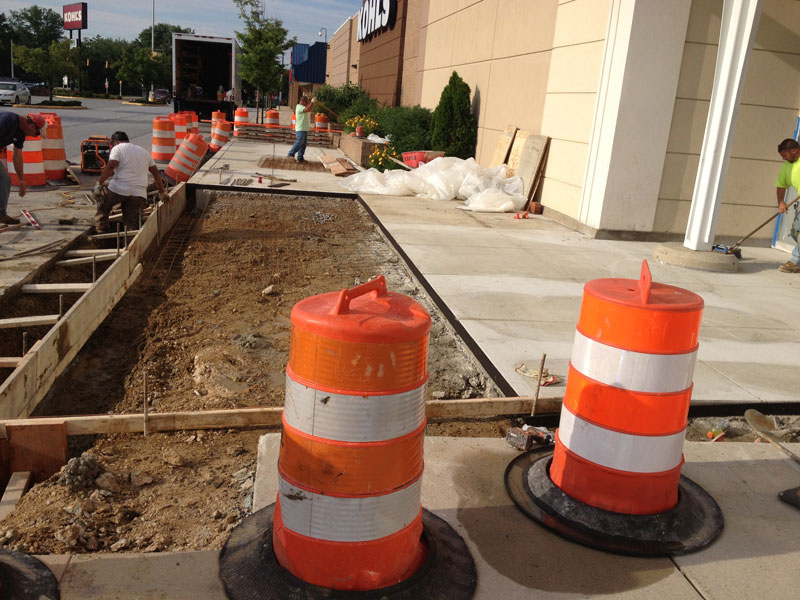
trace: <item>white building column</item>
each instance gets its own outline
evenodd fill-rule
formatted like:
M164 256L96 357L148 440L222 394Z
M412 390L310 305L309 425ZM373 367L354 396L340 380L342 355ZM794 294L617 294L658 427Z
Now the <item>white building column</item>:
M760 18L763 0L724 0L719 43L713 88L687 228L683 246L693 250L711 250L714 242L717 221L733 138L743 84L752 47Z
M611 0L608 25L579 214L579 221L596 229L650 232L653 228L660 184L676 95L691 4L691 0Z

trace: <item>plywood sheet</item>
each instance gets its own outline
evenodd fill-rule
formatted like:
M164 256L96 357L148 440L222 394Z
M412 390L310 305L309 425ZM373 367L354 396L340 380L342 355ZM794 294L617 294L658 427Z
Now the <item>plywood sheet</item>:
M506 163L507 160L518 129L512 125L508 125L498 139L490 165L491 166L497 166Z
M525 131L518 131L515 137L508 160L508 176L518 175L523 179L523 196L529 198L535 184L549 141L549 137L535 134Z

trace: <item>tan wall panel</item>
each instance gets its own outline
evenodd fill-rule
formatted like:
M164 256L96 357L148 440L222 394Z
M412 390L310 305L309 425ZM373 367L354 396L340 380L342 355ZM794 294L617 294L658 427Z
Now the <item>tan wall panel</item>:
M767 49L779 52L790 53L800 53L800 12L800 3L795 0L767 0L764 4L756 38L753 48L760 49Z
M352 20L348 19L339 29L329 41L329 46L326 69L326 83L333 86L339 86L347 83L350 66L350 24Z
M556 139L587 143L590 139L595 107L595 94L548 94L546 98L542 122L542 133Z
M453 14L459 10L459 0L432 0L430 3L428 22L430 24Z
M776 151L774 161L731 158L723 196L723 203L739 205L774 207L776 203L775 194L775 185L782 162Z
M550 59L550 53L536 53L492 62L489 80L489 93L481 99L481 126L502 131L508 124L536 133L541 132L542 118ZM519 73L525 73L525 77L520 78Z
M741 158L754 158L771 161L779 159L777 151L777 145L781 140L791 136L794 130L798 113L798 108L789 109L777 108L766 106L741 105L730 156Z
M406 26L406 34L404 42L401 88L401 97L400 101L402 105L411 106L417 104L419 91L418 65L419 49L420 28L422 23L422 17L423 4L422 0L408 0L408 10Z
M499 0L494 36L493 59L526 54L533 52L548 51L552 48L556 15L558 8L557 0L537 0L533 2L521 2L517 0Z
M716 63L717 47L704 44L686 43L684 49L680 75L678 84L677 97L684 99L695 99L710 100Z
M699 163L699 155L693 154L685 154L667 153L665 157L661 183L659 191L659 203L662 199L669 200L676 200L691 201Z
M757 50L754 50L751 55L742 95L742 103L784 107L797 106L800 99L800 55Z
M675 105L667 150L667 152L700 154L709 105L708 101L691 100L678 98Z
M720 209L717 225L716 236L741 236L753 229L754 225L767 219L774 211L774 207L764 207L742 206L723 204ZM661 200L656 211L655 224L655 231L678 233L684 233L690 209L690 202L667 200ZM754 235L752 239L772 239L774 225L765 227Z
M598 41L574 46L561 47L553 49L550 63L549 78L547 82L547 93L580 92L595 93L598 89L604 46L604 41Z
M481 151L476 151L476 159L478 163L484 166L489 166L491 162L497 142L502 132L494 129L480 128L478 134L478 143Z
M424 59L424 70L441 68L453 64L453 48L455 41L456 20L452 19L446 19L433 22L428 25L426 36L426 45ZM438 2L434 1L431 6L435 5Z
M546 175L550 178L579 188L583 186L584 170L588 155L588 144L559 140L551 140L546 166Z
M653 230L659 232L665 232L678 233L685 232L690 209L690 202L673 200L659 199L654 220Z
M572 2L560 4L558 8L557 23L553 43L553 47L559 47L583 43L590 41L604 40L607 32L610 0L576 0Z
M495 20L498 0L484 0L460 11L454 16L455 22L455 33L452 55L455 63L460 64L488 60L492 57L492 47L495 31Z
M545 176L542 185L542 203L549 208L559 212L572 218L577 220L581 194L581 187L567 184Z
M708 44L718 44L722 11L722 0L693 0L689 20L687 32L687 42L703 43Z
M474 5L486 1L484 0L458 0L458 10L462 10L469 7Z

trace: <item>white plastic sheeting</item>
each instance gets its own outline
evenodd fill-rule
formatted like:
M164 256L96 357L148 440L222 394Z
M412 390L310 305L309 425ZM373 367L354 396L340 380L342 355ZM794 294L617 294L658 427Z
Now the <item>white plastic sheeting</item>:
M381 172L373 168L350 176L340 181L343 187L351 192L398 196L416 196L438 200L464 200L462 209L487 212L510 212L519 210L527 203L523 193L523 183L520 177L506 177L506 165L487 168L482 167L472 158L465 160L453 157L440 157L413 170L394 170Z

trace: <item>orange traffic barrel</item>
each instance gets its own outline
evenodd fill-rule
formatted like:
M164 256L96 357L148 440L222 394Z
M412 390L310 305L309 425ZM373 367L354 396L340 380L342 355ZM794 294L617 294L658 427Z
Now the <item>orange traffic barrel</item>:
M249 123L249 117L248 112L246 108L236 108L234 116L234 131L233 135L238 137L239 133L239 126L243 124Z
M66 170L66 160L62 126L60 117L54 113L46 113L42 112L38 113L45 118L47 123L45 136L42 140L42 147L45 175L46 179L55 180L59 180L66 179L67 175Z
M224 120L215 121L212 126L211 136L211 140L208 148L215 153L223 147L228 141L231 135L232 127L232 123L223 119Z
M1 165L8 170L7 168L6 147L2 147L1 149L0 147L0 165Z
M156 165L160 168L166 167L172 159L176 151L175 136L175 123L168 117L158 116L153 119L153 131L151 152L151 156Z
M277 110L271 109L266 112L265 120L265 124L267 128L277 128L280 126L279 113Z
M329 597L302 593L283 593L286 582L297 587L298 580L315 589L357 592L419 586L415 594L404 588L406 598L472 598L476 581L473 561L461 538L440 519L433 528L431 516L420 504L426 402L428 337L431 321L426 309L408 296L387 291L383 275L353 288L309 297L297 303L290 312L292 325L278 468L277 503L252 515L255 522L265 518L271 527L269 542L266 538L269 528L242 523L245 533L252 530L262 537L252 564L260 566L257 584L268 587L275 597ZM227 577L229 561L241 561L243 548L233 533L222 553L220 571L229 599L259 597L237 593L248 570L238 564L235 577ZM431 577L435 561L454 559L460 566L450 563ZM428 593L426 586L438 586L455 594L446 596ZM440 533L448 538L448 557L439 554L445 546L434 540ZM226 548L235 546L238 556L230 556ZM263 577L265 570L275 577L275 581ZM378 596L393 598L389 591Z
M226 120L226 116L224 112L222 111L213 111L211 115L211 118L212 124L217 121Z
M296 113L292 112L294 113L291 113L291 129L294 130L296 129Z
M314 120L315 122L315 131L320 132L327 132L329 129L329 120L326 114L320 113L316 113Z
M528 484L534 476L541 480L530 486L536 503L553 501L560 533L589 525L597 527L598 539L618 537L609 548L596 540L588 545L619 552L661 554L698 549L712 542L722 530L721 512L711 497L680 473L684 461L682 452L692 388L692 381L704 300L692 291L653 282L646 260L638 282L625 279L599 279L586 283L569 369L559 425L551 460L531 460ZM673 519L680 517L687 522L667 535L662 532L664 514ZM681 537L688 530L708 534ZM586 543L587 537L577 531L576 540ZM633 538L616 548L633 531ZM581 506L580 517L572 511Z
M186 120L186 130L187 134L192 133L197 134L199 131L199 120L196 112L192 111L179 111L178 115L179 114L184 116Z
M38 136L34 137L26 136L22 150L23 160L24 181L27 186L43 186L47 184L44 166L44 161L42 147L42 137ZM7 147L7 167L10 177L12 185L19 185L19 179L13 164L13 146Z
M175 145L176 149L179 148L188 133L187 128L187 119L186 115L178 113L171 113L167 116L174 122L175 136Z
M175 153L169 164L165 170L165 174L174 180L180 182L188 181L198 166L207 151L208 145L199 134L188 134L181 146Z

